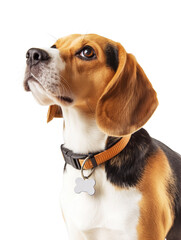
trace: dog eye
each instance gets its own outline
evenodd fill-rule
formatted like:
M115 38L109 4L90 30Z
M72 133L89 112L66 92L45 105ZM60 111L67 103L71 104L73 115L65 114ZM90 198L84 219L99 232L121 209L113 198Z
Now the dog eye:
M96 56L95 52L93 48L89 46L85 46L77 55L79 57L84 60L91 60L96 58Z

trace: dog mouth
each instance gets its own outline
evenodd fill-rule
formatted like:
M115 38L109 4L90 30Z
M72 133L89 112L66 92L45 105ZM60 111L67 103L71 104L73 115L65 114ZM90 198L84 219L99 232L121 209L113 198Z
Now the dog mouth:
M61 101L69 103L72 103L73 101L73 99L69 97L65 96L58 96L57 98Z
M46 93L47 91L37 79L31 74L32 75L28 77L24 82L24 88L27 92L31 92L30 86L29 85L29 81L32 81L39 85ZM61 103L65 104L69 104L73 103L73 99L67 96L62 95L60 96L52 96L55 98ZM48 93L50 94L49 90Z
M24 82L24 89L28 92L32 91L31 90L28 83L29 81L33 81L37 83L38 84L43 88L41 84L32 76L29 76Z

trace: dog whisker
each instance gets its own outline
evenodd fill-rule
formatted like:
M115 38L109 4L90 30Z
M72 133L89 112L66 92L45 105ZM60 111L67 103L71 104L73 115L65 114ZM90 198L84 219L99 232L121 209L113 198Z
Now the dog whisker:
M60 76L64 81L63 82L67 87L71 94L72 94L72 91L70 86L68 82L65 78L65 76L64 78L61 74Z
M58 38L53 35L49 33L46 33L56 41Z
M66 85L66 86L71 93L72 93L72 91L69 84L68 83L64 78L64 82L62 84Z
M87 100L86 103L88 107L92 114L94 114L94 112L92 108L88 102Z
M39 79L31 72L32 73L30 73L32 77L40 83Z

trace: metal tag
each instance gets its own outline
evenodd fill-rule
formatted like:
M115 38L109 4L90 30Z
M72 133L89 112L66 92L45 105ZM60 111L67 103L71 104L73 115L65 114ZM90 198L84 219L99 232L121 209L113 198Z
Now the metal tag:
M85 192L92 196L93 194L94 196L95 191L94 187L96 182L95 181L94 179L85 179L85 180L81 178L77 178L76 181L75 179L76 185L74 189L75 193L80 194L78 193Z

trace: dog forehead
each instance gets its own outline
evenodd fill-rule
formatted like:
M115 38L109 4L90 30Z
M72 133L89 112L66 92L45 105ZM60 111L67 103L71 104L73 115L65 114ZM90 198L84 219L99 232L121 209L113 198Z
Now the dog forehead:
M59 48L63 47L64 48L79 47L82 45L88 44L91 43L95 44L101 48L103 49L109 44L116 46L117 45L116 42L113 41L109 39L96 34L74 34L58 39L56 43L56 47Z

